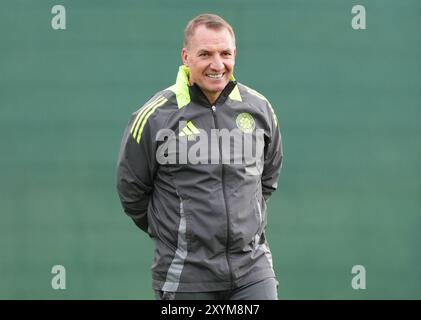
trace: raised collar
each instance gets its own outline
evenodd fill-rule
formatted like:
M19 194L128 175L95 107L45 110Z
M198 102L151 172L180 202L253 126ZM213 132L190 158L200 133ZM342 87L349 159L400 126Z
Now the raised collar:
M175 85L174 85L167 89L173 91L176 95L177 102L179 109L180 109L187 105L192 101L194 101L202 105L207 106L211 105L206 97L203 93L199 86L195 84L191 86L189 84L189 74L190 72L188 67L181 65L179 69L177 76ZM232 76L229 82L220 95L215 103L222 103L229 97L233 100L242 101L242 99L235 78Z

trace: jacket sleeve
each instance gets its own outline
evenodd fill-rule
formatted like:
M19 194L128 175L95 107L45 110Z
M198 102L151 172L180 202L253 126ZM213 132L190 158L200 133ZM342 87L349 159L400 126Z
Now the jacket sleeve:
M143 127L140 134L140 130L136 131L136 118L137 113L134 113L124 133L121 144L119 156L117 164L117 190L123 208L126 214L131 217L137 226L145 232L148 230L147 213L148 206L153 189L153 181L157 165L155 159L155 142L151 130L151 126L149 122Z
M277 189L278 183L278 179L281 171L283 158L283 154L282 141L278 123L276 116L269 102L269 115L270 123L269 127L271 128L270 136L265 143L264 158L264 164L262 176L261 180L262 184L262 193L266 202L273 192Z

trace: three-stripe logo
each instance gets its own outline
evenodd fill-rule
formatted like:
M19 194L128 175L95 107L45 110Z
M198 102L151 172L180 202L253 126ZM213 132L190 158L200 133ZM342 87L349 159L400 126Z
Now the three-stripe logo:
M147 122L148 119L158 107L162 106L167 100L164 96L159 96L151 102L141 108L134 121L130 131L134 138L139 144L144 127Z
M187 136L187 139L190 140L195 140L195 136L199 134L200 134L200 132L192 122L193 121L188 121L185 127L180 130L179 136L184 137L182 136Z

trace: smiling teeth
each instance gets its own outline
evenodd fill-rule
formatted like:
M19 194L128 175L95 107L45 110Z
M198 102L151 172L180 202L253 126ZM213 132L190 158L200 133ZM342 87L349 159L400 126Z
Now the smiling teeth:
M219 74L208 74L207 76L211 78L217 79L222 78L223 74L221 73Z

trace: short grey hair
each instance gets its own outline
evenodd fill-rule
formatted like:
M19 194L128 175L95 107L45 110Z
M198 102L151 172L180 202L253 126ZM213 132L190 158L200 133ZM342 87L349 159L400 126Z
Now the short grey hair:
M184 47L187 47L191 38L194 34L195 31L198 26L203 25L210 29L219 30L225 28L228 30L232 37L235 46L235 35L233 29L229 23L219 16L214 14L201 14L190 20L185 29L184 34L184 44L183 42Z

